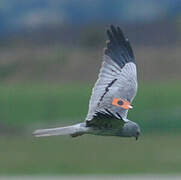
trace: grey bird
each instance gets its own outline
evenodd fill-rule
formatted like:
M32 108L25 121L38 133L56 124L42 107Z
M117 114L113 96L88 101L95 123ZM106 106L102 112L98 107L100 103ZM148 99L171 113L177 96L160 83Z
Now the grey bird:
M111 25L107 31L107 35L109 39L107 42L107 46L104 51L102 67L101 67L98 79L93 89L89 104L89 108L87 116L84 122L70 126L47 129L41 129L34 131L33 135L37 137L49 136L66 135L71 135L72 137L76 137L85 134L99 135L106 136L131 137L135 137L137 141L140 134L140 128L138 124L134 122L127 119L128 110L132 108L131 103L135 96L137 91L137 71L134 54L128 39L124 37L123 33L119 26L117 27Z

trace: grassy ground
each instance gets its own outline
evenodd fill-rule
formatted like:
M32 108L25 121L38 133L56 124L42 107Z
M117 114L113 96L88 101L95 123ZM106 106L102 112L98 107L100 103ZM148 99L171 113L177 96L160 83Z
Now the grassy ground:
M179 97L181 90L181 85L174 83L168 84L160 84L140 85L138 95L133 103L134 109L130 111L129 118L139 123L142 129L142 135L139 140L107 137L99 137L86 135L78 138L62 137L52 137L40 139L33 138L29 135L13 135L10 132L6 133L11 135L4 135L0 136L0 175L13 174L88 174L92 173L96 174L143 173L181 173L181 168L180 143L181 135L180 131L181 127L181 105ZM29 132L36 128L45 127L52 127L57 125L72 124L83 120L87 112L88 101L91 91L89 86L82 85L48 86L44 85L42 86L38 85L34 86L0 86L0 130L1 132L8 127L12 127L18 130L29 129Z
M149 174L154 173L181 173L181 159L180 152L181 146L180 141L181 135L155 135L143 135L138 142L133 139L127 139L107 137L99 137L86 135L79 138L61 137L51 137L42 139L38 139L22 137L0 137L0 155L1 159L0 164L0 175L11 174L66 174L70 175L73 174L117 174L122 173L129 174L138 173L136 174L145 173Z
M44 86L35 86L24 86L18 86L0 87L0 115L1 123L11 126L29 126L33 124L49 124L53 126L57 124L62 124L73 123L84 120L87 112L89 99L92 87L84 85ZM181 106L180 99L181 85L176 83L171 83L167 84L157 84L141 85L137 95L133 104L134 109L129 111L129 119L136 121L140 124L144 132L156 131L173 132L177 131L180 132L181 124Z
M67 176L69 175L63 176L1 176L0 178L4 180L61 180L59 179L64 180L108 180L112 179L117 180L180 180L181 176L179 175L135 175L135 174L133 175L97 175L75 175Z

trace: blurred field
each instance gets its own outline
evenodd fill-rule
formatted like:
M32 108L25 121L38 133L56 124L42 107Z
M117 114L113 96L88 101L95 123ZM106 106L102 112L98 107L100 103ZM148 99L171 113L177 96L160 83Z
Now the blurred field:
M42 46L32 45L27 42L19 45L15 44L9 47L4 47L3 49L0 45L0 78L1 82L8 84L27 83L54 83L60 84L61 83L85 83L94 82L97 77L102 61L103 49L105 46L106 37L103 32L105 40L101 40L101 45L97 46L86 47L80 47L77 45L73 45L73 47L66 46L61 44L57 45L50 44ZM180 46L167 46L162 47L148 46L137 46L133 42L132 44L135 55L138 68L138 74L139 80L144 82L157 81L166 81L181 80L181 73L180 69L181 65L180 56L181 58Z
M181 101L181 82L181 59L180 43L181 37L181 3L177 0L168 0L164 2L152 0L148 2L142 0L138 2L124 1L117 2L107 1L83 2L53 1L49 0L18 1L3 0L0 4L0 82L0 179L70 179L147 179L180 179L181 171ZM37 128L48 128L73 124L83 121L87 114L90 95L102 62L103 49L106 45L106 29L110 24L119 25L130 42L134 52L138 69L139 91L132 105L134 109L129 112L128 118L140 124L142 132L138 142L134 138L128 139L112 137L104 137L87 135L76 138L66 137L32 138L32 132Z
M40 174L54 175L57 174L73 174L117 174L122 173L127 174L144 173L148 174L163 173L180 173L181 169L181 159L180 152L181 146L180 141L181 135L162 135L157 134L153 135L142 135L139 141L135 141L135 139L126 139L109 137L91 136L86 135L79 138L61 137L54 137L38 139L27 137L16 137L0 136L0 155L1 159L0 164L0 175L13 174Z
M181 90L180 77L180 51L177 46L161 47L135 47L135 53L138 66L139 90L133 104L134 109L130 110L128 118L139 123L142 130L142 134L138 143L133 139L127 139L107 137L85 136L73 139L69 137L56 137L41 139L36 139L31 136L32 131L38 128L46 128L73 124L84 120L88 109L89 98L101 64L102 48L104 46L93 48L67 47L59 45L51 46L23 46L15 44L10 47L0 48L0 81L1 79L0 91L0 175L56 175L61 175L118 174L157 174L173 174L181 172L181 158L180 154L181 146L180 142L181 134L181 111L180 94Z
M49 125L53 126L57 125L68 124L82 121L85 117L88 109L88 104L91 92L92 86L80 85L65 85L60 86L56 85L52 86L40 85L24 85L20 86L0 86L0 115L1 123L4 127L8 126L17 127L25 127L35 125L35 127L49 126ZM160 84L148 84L140 85L138 93L133 103L134 109L129 112L129 119L136 121L141 125L144 133L155 131L170 132L180 132L181 124L181 108L180 99L181 85L175 82L176 83Z
M109 179L116 180L180 180L181 177L178 175L116 175L118 176L112 175L113 176L109 175L108 176L102 175L95 176L90 175L80 176L73 175L71 176L17 176L13 177L9 176L4 176L0 177L3 180L51 180L72 180L111 180Z
M99 137L86 135L78 138L73 139L69 137L56 137L41 139L32 138L31 134L34 129L53 127L72 124L83 121L88 110L88 105L91 92L101 64L102 49L103 45L99 48L85 49L79 47L49 46L38 47L36 46L19 46L15 43L12 47L5 48L1 48L0 53L0 78L1 82L0 93L0 175L58 175L118 174L172 174L181 172L181 158L180 154L181 146L180 140L181 136L181 111L180 94L181 90L180 77L180 51L178 47L135 47L135 51L138 68L138 77L140 81L138 93L133 103L134 110L130 110L128 118L139 123L142 130L142 134L139 141L132 139L127 139L107 137Z
M142 129L142 134L139 141L135 141L135 139L127 139L108 137L101 137L86 135L78 138L62 137L53 137L38 139L31 137L31 133L35 128L52 127L59 125L72 124L84 120L87 111L89 98L91 91L91 86L81 85L48 86L44 85L0 86L0 117L1 121L0 154L1 159L0 164L0 175L13 174L70 174L117 174L121 173L126 174L144 173L148 174L153 173L181 173L181 158L180 153L181 145L180 141L181 137L181 123L180 119L181 115L181 107L179 98L181 90L181 85L175 82L167 84L145 84L140 86L138 94L133 104L134 108L129 114L129 119L133 120L139 123Z

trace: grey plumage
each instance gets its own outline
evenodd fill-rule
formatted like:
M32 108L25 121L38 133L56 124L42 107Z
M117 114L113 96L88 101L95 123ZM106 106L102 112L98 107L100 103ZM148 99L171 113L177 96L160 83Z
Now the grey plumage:
M127 119L127 114L130 107L131 109L131 103L135 96L137 91L137 75L136 64L132 48L128 40L124 37L123 33L119 27L115 28L112 24L107 31L107 33L109 40L107 43L107 47L104 52L103 61L102 67L101 67L98 79L93 89L89 104L89 108L87 116L85 122L71 126L56 128L53 129L37 130L33 133L36 136L68 135L69 134L74 137L84 134L90 134L108 136L130 137L134 137L138 138L140 131L138 124Z

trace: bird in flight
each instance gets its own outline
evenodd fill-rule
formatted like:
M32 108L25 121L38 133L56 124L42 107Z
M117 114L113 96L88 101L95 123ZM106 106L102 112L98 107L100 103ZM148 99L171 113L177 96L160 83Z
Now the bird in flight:
M103 61L97 81L93 89L89 104L89 108L87 116L84 122L70 126L47 129L39 129L33 132L33 135L37 137L51 136L64 135L71 135L72 137L76 137L85 134L99 135L106 136L131 137L135 137L137 141L140 134L140 128L138 124L132 121L127 119L128 110L132 108L131 103L135 96L137 91L137 72L135 58L130 44L127 38L125 38L123 33L119 26L117 27L111 25L107 32L108 39L107 46L104 51Z

